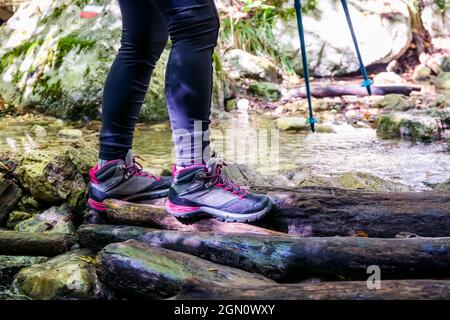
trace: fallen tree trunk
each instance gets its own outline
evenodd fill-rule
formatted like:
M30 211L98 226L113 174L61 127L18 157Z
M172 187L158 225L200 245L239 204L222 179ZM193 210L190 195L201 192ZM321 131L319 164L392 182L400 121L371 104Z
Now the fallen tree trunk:
M342 86L338 85L327 85L325 86L312 86L311 91L312 96L317 98L334 97L338 97L347 95L362 96L368 96L367 89L358 85L346 85ZM406 95L410 95L414 91L419 91L422 89L417 86L412 86L401 85L397 86L372 86L372 91L374 95L399 94ZM307 95L304 86L299 88L295 88L290 90L288 95L291 97L297 97L306 98Z
M141 204L131 203L118 200L108 200L104 202L108 210L108 219L115 223L120 224L156 227L170 230L191 231L208 231L238 233L250 233L270 235L276 235L282 233L243 223L229 223L223 222L213 219L200 220L200 221L181 222L174 217L167 213L163 205Z
M296 238L292 237L234 234L219 234L204 232L183 232L149 229L137 227L98 225L84 225L79 228L78 235L81 245L95 251L109 243L134 239L148 244L197 256L206 260L260 274L277 281L292 282L311 277L320 277L330 279L344 279L353 280L368 279L367 268L372 265L380 267L382 279L395 279L436 277L450 277L450 238L408 238L388 239L353 237Z
M55 256L70 250L71 247L76 244L76 238L74 235L66 234L32 233L12 231L6 231L0 230L0 255L18 255L41 256Z
M212 263L190 255L182 253L154 247L132 240L126 242L107 245L98 255L98 275L102 282L108 285L118 297L137 297L149 299L172 297L177 294L185 282L190 278L204 279L209 282L218 282L226 284L235 284L244 283L257 285L273 283L272 281L261 276L236 269Z
M268 193L274 204L274 210L257 224L261 226L299 236L337 236L366 235L370 237L389 238L394 237L402 232L411 233L426 237L443 237L450 236L450 192L416 192L394 193L370 192L330 188L316 188L283 189L265 188L258 188L260 192Z
M382 238L391 238L403 232L415 234L426 237L443 237L450 236L450 192L431 192L385 193L315 187L301 188L279 188L255 187L255 191L266 193L270 196L273 202L273 209L264 219L252 224L265 228L298 236L348 236L359 235ZM160 204L150 205L134 204L113 200L104 202L109 209L109 216L115 223L155 227L172 230L191 231L205 231L278 235L273 232L245 224L225 223L210 219L197 222L193 224L184 224L165 212L164 207Z
M351 281L295 284L274 284L254 286L248 286L244 284L240 286L229 286L218 283L212 283L196 280L189 280L183 286L179 294L173 299L186 300L328 300L425 300L450 299L450 281L426 280L382 280L380 289L369 289L366 281Z

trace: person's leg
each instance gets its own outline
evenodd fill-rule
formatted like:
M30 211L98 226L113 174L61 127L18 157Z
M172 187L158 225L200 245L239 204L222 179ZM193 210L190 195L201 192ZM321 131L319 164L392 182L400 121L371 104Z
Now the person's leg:
M209 132L213 69L212 55L216 45L220 23L216 8L213 0L153 0L160 9L166 19L170 36L173 44L168 62L166 74L166 95L175 146L177 166L187 166L193 164L205 164L209 158Z
M151 76L156 63L166 45L168 38L167 23L156 5L150 0L119 0L122 17L123 28L120 48L115 60L110 69L104 88L102 112L102 127L100 137L100 159L105 160L124 159L129 149L131 149L136 121L146 94Z
M136 121L149 85L150 78L156 63L165 47L168 37L166 22L159 10L151 0L119 0L122 15L123 29L120 49L108 75L105 85L102 114L102 128L100 136L100 149L99 156L101 160L90 172L91 179L89 191L88 207L100 213L106 212L104 200L111 198L132 202L145 202L152 199L166 196L172 179L167 177L156 177L146 172L142 168L135 160L131 151L134 130Z
M174 170L174 180L169 190L168 198L165 203L166 209L169 213L179 218L184 218L206 214L225 221L252 221L260 218L270 210L271 202L267 196L250 193L225 177L221 173L222 161L215 159L209 159L209 141L202 141L202 135L208 134L212 87L213 64L212 55L216 45L219 27L219 20L214 0L154 0L165 16L173 44L166 75L166 94L176 150L177 166Z

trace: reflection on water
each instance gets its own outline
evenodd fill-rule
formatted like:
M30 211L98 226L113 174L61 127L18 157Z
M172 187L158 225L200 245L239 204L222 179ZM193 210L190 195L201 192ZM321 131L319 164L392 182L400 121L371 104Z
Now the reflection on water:
M274 121L260 116L250 116L245 113L240 113L224 120L215 121L212 126L211 133L213 149L229 161L249 164L261 174L272 175L295 171L303 171L319 175L327 175L353 171L362 171L374 174L384 178L411 186L416 190L423 190L428 188L424 183L439 183L450 179L450 155L445 142L426 144L395 140L383 140L378 138L374 130L369 128L356 128L346 125L334 126L336 133L302 133L286 132L274 130ZM166 168L173 162L173 152L170 129L153 130L142 124L136 128L134 151L145 159L145 167ZM38 139L30 133L32 123L11 123L7 125L0 123L0 152L13 150L22 151L27 149L49 147L68 142L55 137L59 129L49 127L49 122L42 120L40 124L47 128L47 137Z

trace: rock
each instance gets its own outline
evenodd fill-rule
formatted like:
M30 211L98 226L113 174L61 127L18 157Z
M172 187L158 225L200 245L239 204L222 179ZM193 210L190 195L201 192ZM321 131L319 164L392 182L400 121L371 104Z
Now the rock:
M446 90L450 90L450 72L442 72L437 76L436 80L435 85L437 89Z
M42 126L38 125L33 125L32 129L31 127L31 132L37 137L46 137L47 135L46 129Z
M383 85L398 85L405 84L406 82L401 76L393 72L381 72L376 75L373 79L374 85L378 86Z
M7 217L13 209L20 199L22 195L22 190L18 187L16 183L9 179L7 179L0 171L0 225Z
M48 258L44 257L18 256L0 255L0 286L5 286L10 285L13 279L14 275L18 273L22 269L26 267L46 261Z
M444 58L443 56L441 63L441 67L442 71L446 72L450 72L450 56L445 56Z
M356 3L348 3L352 14L353 23L358 26L357 33L361 51L364 57L365 64L369 66L373 64L388 63L402 55L408 48L412 41L411 20L407 3L400 1L383 1L370 0ZM313 7L305 13L304 19L305 35L308 40L307 48L312 73L317 76L325 76L342 75L359 71L359 65L340 2L332 0L314 1ZM294 15L285 16L281 15L274 17L273 30L273 35L280 56L286 56L300 74L302 73L299 55L299 47L297 23ZM292 9L292 1L284 0L282 4L283 8Z
M320 124L316 126L316 131L319 133L334 133L336 132L332 126L330 125L324 125Z
M71 0L50 0L46 1L27 1L19 9L0 29L0 60L0 84L1 100L19 110L31 109L65 119L99 118L104 84L109 70L119 48L122 29L121 16L118 2L110 0L87 1ZM152 76L151 83L140 114L140 119L146 121L167 119L167 109L164 95L165 69L169 54L169 45L160 57ZM213 96L213 106L223 110L223 91L222 77L216 75L222 71L216 69ZM102 7L102 11L93 19L81 19L79 14L87 3L94 3ZM213 59L220 62L220 56Z
M386 114L381 114L376 122L377 132L378 135L384 138L393 138L400 137L415 140L426 141L437 140L441 138L442 126L441 121L437 118L421 114L413 114L402 112L396 112L398 113Z
M276 120L276 127L281 130L290 130L303 131L307 131L309 127L307 123L306 124L306 119L302 117L281 117Z
M450 190L450 180L447 181L442 183L440 183L434 186L433 187L434 190L446 190L444 191ZM449 141L449 151L450 149L450 139Z
M422 11L422 21L425 28L429 33L433 37L448 37L450 33L450 9L447 1L431 1L423 3L424 7Z
M412 79L416 82L421 82L430 80L430 79L432 75L432 70L428 67L421 64L419 65L417 65L414 70L412 75Z
M17 203L17 208L22 211L34 213L36 213L45 206L41 203L40 203L30 195L25 195L23 196L22 196L18 204Z
M17 224L21 222L29 219L33 217L33 213L26 212L22 211L15 210L10 213L6 223L7 228L12 229L14 229Z
M236 104L237 104L235 99L229 99L231 100L227 100L225 104L225 111L229 112L235 110L237 106Z
M82 145L74 144L76 145L65 146L60 149L50 150L33 150L24 154L22 162L17 171L18 177L23 187L37 200L46 203L58 203L66 201L74 207L80 206L83 202L86 195L87 185L85 180L89 169L95 162L97 155L89 147L83 148L74 148Z
M61 119L59 119L55 120L52 124L51 122L50 127L57 128L61 128L65 126L65 122Z
M270 101L275 101L279 100L281 96L281 92L279 87L277 84L269 82L254 82L249 85L248 91L249 93L254 95L263 97L269 100Z
M282 78L280 70L275 64L266 58L260 56L256 56L242 50L238 49L232 49L225 54L224 57L225 62L232 68L239 73L241 77L251 78L252 79L270 82L281 82Z
M408 187L399 183L392 182L371 174L363 172L349 172L331 177L323 177L317 176L308 178L298 183L298 186L303 187L313 186L341 188L345 189L362 190L377 192L406 192L411 190Z
M397 94L388 94L381 99L375 103L374 107L378 108L382 108L386 110L393 111L405 111L409 109L414 107L414 105L411 105L404 97L404 96Z
M68 139L79 139L81 138L83 134L81 130L77 129L62 129L57 134L59 138Z
M35 233L35 232L58 233L75 233L75 228L73 220L75 220L75 216L68 206L64 204L59 207L52 207L40 214L37 214L30 218L17 224L15 227L16 232L17 231Z
M23 294L33 299L41 300L66 299L96 299L105 297L105 292L97 277L95 268L96 264L94 255L88 250L77 250L57 256L43 263L37 264L22 270L16 275L10 291L16 293Z
M236 183L242 186L252 187L257 186L267 186L268 184L259 174L248 166L243 164L230 163L223 168L223 172L225 176L232 180Z

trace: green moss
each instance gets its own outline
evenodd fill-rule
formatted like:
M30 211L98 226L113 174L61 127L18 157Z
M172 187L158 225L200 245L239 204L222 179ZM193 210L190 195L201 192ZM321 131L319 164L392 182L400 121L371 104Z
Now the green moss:
M61 65L65 56L71 51L78 48L78 52L87 48L91 48L95 44L95 40L80 39L74 35L68 35L68 36L61 38L58 42L55 59L55 68L59 68Z
M53 22L61 16L61 15L67 7L68 5L64 3L60 7L56 8L55 9L51 14L43 18L40 22L41 25L44 25L50 22Z
M39 45L43 42L42 40L38 40L36 41L27 41L12 49L3 55L0 60L0 73L1 73L10 65L14 63L15 59L34 50L35 47Z

